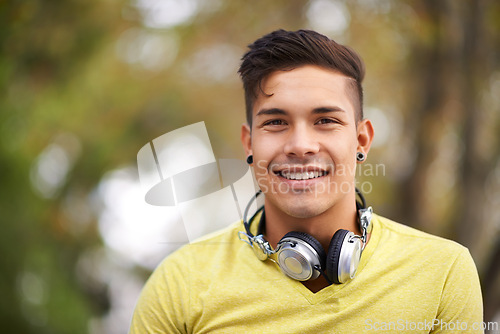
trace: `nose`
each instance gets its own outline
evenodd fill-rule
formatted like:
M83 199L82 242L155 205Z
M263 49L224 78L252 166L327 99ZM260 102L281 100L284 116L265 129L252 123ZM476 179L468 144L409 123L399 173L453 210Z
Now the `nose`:
M318 141L315 135L313 130L305 126L300 125L290 129L288 137L284 147L284 153L289 156L300 157L304 157L316 154L319 150L320 146Z

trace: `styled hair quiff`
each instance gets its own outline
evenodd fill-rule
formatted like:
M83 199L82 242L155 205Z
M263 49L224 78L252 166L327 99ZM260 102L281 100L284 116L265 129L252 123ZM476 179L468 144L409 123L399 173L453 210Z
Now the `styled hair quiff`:
M363 61L355 51L348 47L337 43L333 40L319 33L309 30L288 31L280 29L272 32L258 39L253 43L249 45L249 51L244 54L241 65L238 71L242 79L245 93L246 115L248 124L252 125L252 113L253 105L259 93L264 93L261 86L264 79L272 73L276 71L290 70L305 65L314 65L341 73L348 78L347 91L352 101L356 113L355 117L357 122L363 119L363 92L361 84L365 74L365 69Z

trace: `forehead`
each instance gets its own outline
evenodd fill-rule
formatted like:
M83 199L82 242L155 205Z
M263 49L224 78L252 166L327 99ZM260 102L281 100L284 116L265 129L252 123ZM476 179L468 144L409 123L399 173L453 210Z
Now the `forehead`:
M261 86L262 90L257 96L253 108L254 116L258 109L276 107L278 103L280 108L293 109L311 109L317 107L322 107L328 105L334 105L348 111L354 115L354 109L347 91L347 86L349 78L338 72L316 66L307 65L290 70L276 71L267 76L262 82Z

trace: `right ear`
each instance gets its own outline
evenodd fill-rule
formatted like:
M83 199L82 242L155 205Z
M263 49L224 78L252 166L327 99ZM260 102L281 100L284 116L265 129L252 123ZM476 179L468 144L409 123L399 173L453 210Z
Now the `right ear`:
M251 130L249 125L245 123L245 124L242 125L241 132L241 141L247 157L253 154L252 152L251 137Z

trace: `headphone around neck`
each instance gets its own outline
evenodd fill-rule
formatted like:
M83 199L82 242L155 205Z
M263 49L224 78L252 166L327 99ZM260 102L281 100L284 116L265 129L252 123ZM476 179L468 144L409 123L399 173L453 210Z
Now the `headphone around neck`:
M243 220L246 232L239 232L239 238L250 245L259 260L264 261L268 259L276 263L283 273L293 279L303 281L315 279L322 275L326 278L329 283L342 284L354 278L362 252L366 246L367 236L372 230L371 220L373 211L371 207L366 208L366 202L360 191L356 188L356 193L362 202L356 202L359 225L362 232L361 236L347 230L341 229L334 233L326 253L319 241L307 233L295 231L290 232L281 238L274 251L261 232L265 223L265 217L264 206L260 207L250 219L250 223L247 219L250 206L263 191L258 191L248 204L245 210ZM250 224L262 210L257 236L253 235L250 230Z

